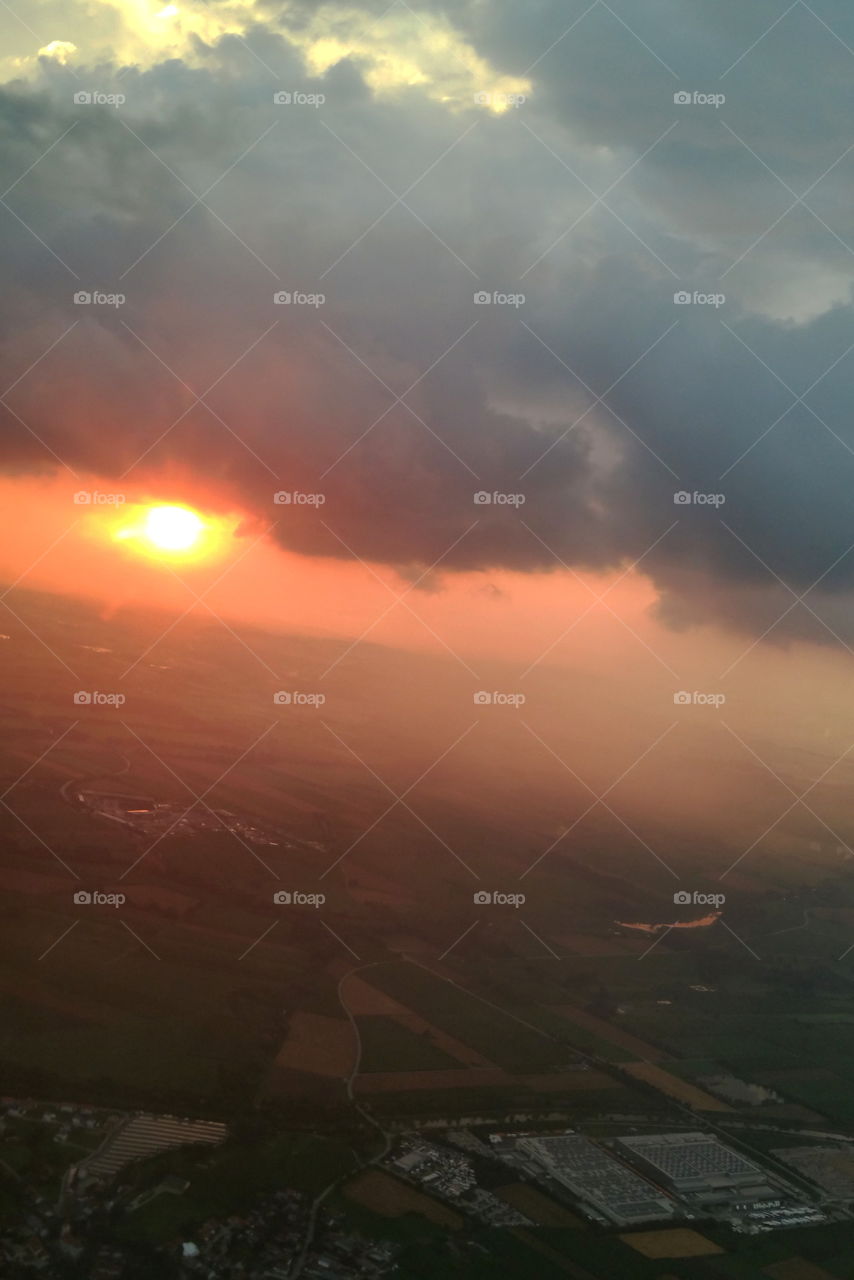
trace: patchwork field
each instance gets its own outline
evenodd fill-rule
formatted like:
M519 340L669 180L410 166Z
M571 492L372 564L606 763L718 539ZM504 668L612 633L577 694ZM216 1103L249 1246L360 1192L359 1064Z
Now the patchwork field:
M772 1264L764 1268L765 1274L773 1280L836 1280L832 1275L821 1267L803 1258L795 1257L790 1259Z
M700 1111L723 1112L732 1112L733 1108L728 1104L652 1063L639 1062L625 1064L624 1070L636 1079L651 1085L680 1102Z
M724 1253L720 1246L693 1230L685 1228L669 1229L622 1234L620 1238L643 1256L653 1259L668 1259L702 1257Z
M559 1068L573 1059L572 1051L558 1044L547 1034L487 1004L418 965L385 965L375 970L373 980L379 987L430 1023L446 1032L456 1040L469 1046L500 1069L512 1073L529 1073Z
M362 1046L361 1072L368 1074L375 1072L398 1072L439 1071L456 1066L455 1059L440 1049L433 1038L424 1033L419 1034L398 1019L374 1015L357 1019Z
M420 1091L510 1087L513 1083L513 1078L497 1069L491 1070L474 1071L461 1069L376 1072L358 1077L355 1087L357 1094L389 1093Z
M641 1040L619 1027L603 1019L571 1005L549 1005L550 1009L572 1022L584 1031L613 1044L636 1058L657 1062L667 1057L666 1053L659 1048Z
M287 1039L275 1059L274 1066L338 1079L347 1075L352 1066L354 1050L352 1030L348 1020L299 1011L292 1015Z
M537 1225L551 1227L584 1229L587 1225L579 1217L529 1184L523 1183L515 1183L493 1189L493 1194L527 1216Z
M358 1020L363 1046L362 1070L394 1070L437 1069L455 1064L497 1070L495 1064L460 1040L450 1035L383 991L356 975L350 975L342 984L340 996L353 1016ZM401 1055L414 1061L395 1062L395 1056ZM375 1060L380 1064L376 1068L372 1064Z
M854 1102L850 1081L843 1074L819 1068L809 1069L759 1070L754 1073L754 1079L787 1097L792 1098L821 1115L847 1124L854 1123Z
M10 691L3 696L10 731L0 748L0 765L12 810L0 811L0 884L4 898L0 951L0 1068L11 1083L86 1095L221 1109L241 1105L266 1079L281 1104L306 1098L336 1108L355 1053L353 1029L338 1000L338 982L358 962L373 966L346 979L341 992L361 1034L359 1090L392 1116L397 1106L432 1116L444 1106L568 1109L585 1118L616 1110L668 1114L669 1099L710 1112L739 1111L705 1092L688 1062L765 1085L782 1095L795 1118L854 1123L849 1066L854 1056L854 953L844 961L854 917L853 869L801 857L789 867L791 893L768 895L777 870L772 849L731 875L733 926L759 959L719 927L694 938L669 935L639 964L648 940L616 936L613 912L623 919L660 919L661 898L633 848L613 839L594 857L601 828L592 825L572 849L546 860L532 880L532 924L554 952L549 956L512 913L481 915L472 934L471 884L431 836L401 809L389 815L324 882L329 910L273 913L275 875L307 888L381 815L387 796L314 715L283 713L271 729L269 675L223 630L189 621L161 640L158 619L103 619L85 606L32 597L30 623L89 688L109 689L128 671L128 731L115 714L71 704L67 672L21 635L3 645ZM364 645L355 682L337 667L329 685L330 714L342 739L366 750L379 775L418 777L423 743L448 746L425 691L435 667ZM520 849L539 840L543 821L496 785L478 811L469 809L465 774L452 771L423 791L424 814L453 846L474 852L479 871L516 871ZM220 831L165 839L150 849L142 833L93 816L73 800L80 788L180 804L214 783L210 803L276 826L281 843L255 847ZM249 638L272 671L287 671L306 688L341 653L338 644L257 633ZM130 866L123 911L74 908L75 877L50 851L57 848L87 888L111 889ZM601 1071L575 1071L584 1053L603 1062ZM418 735L401 732L409 714L420 716ZM366 698L379 718L365 729Z

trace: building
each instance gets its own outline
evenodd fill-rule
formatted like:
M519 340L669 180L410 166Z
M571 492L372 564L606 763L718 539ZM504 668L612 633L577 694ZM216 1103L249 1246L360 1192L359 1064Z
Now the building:
M595 1143L579 1135L523 1137L516 1145L519 1152L528 1157L539 1170L591 1205L609 1220L619 1226L670 1218L674 1215L675 1206L667 1195Z
M771 1185L765 1171L709 1134L697 1132L671 1134L623 1137L616 1141L616 1146L639 1171L650 1177L696 1211L718 1207L741 1205L778 1198L781 1192Z

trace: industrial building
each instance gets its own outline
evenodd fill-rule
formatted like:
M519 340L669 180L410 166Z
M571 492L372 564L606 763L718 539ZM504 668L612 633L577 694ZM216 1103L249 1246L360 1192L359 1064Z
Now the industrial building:
M523 1137L516 1145L517 1150L552 1179L566 1187L577 1197L589 1203L611 1222L619 1226L671 1218L677 1208L667 1195L602 1148L586 1138L578 1135Z
M626 1137L616 1140L615 1146L638 1170L654 1180L696 1211L709 1210L721 1206L739 1206L778 1198L781 1192L769 1184L767 1173L708 1133L696 1132L670 1134Z

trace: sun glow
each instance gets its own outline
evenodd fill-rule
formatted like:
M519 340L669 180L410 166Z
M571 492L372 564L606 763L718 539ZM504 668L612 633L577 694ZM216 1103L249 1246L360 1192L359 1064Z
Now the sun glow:
M144 536L156 547L162 550L183 552L189 550L198 542L204 531L203 520L194 512L181 506L160 506L149 509L144 524Z
M175 504L138 504L122 511L113 534L116 540L126 543L130 549L150 558L184 560L208 558L222 548L228 522L218 518L209 520L191 507Z

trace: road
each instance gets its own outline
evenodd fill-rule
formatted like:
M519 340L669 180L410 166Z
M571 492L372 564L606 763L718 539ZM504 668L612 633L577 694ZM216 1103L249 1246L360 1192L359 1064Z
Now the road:
M321 1206L341 1184L350 1179L357 1171L367 1169L381 1162L389 1153L393 1140L393 1132L385 1129L374 1116L356 1101L354 1094L355 1082L360 1071L363 1049L360 1031L356 1020L343 996L343 987L347 980L355 974L385 962L377 961L357 966L347 972L339 981L337 990L338 1000L351 1025L355 1040L355 1051L353 1065L345 1083L348 1100L361 1117L380 1134L383 1140L382 1149L368 1161L358 1161L354 1167L344 1171L316 1196L310 1207L306 1235L300 1252L291 1267L290 1276L294 1280L302 1274L308 1253L316 1234L318 1217Z

